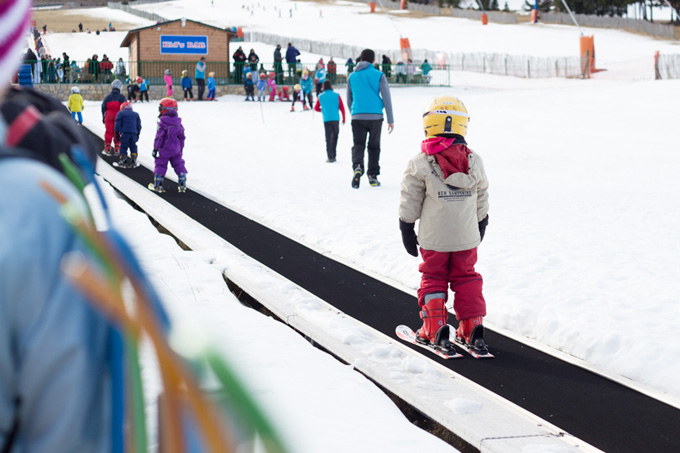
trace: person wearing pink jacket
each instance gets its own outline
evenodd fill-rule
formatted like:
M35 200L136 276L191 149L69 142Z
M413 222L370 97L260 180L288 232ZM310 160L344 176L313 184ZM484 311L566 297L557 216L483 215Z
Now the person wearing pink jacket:
M170 69L166 69L165 71L164 80L166 84L167 90L166 97L172 97L173 93L173 88L172 75Z

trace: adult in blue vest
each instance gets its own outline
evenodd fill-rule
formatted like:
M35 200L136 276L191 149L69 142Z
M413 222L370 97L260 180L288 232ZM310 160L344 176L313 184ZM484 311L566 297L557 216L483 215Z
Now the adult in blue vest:
M351 184L353 188L358 189L360 184L360 178L365 173L364 162L364 154L367 147L368 153L368 166L366 170L370 185L374 187L381 186L377 178L380 173L379 159L380 155L380 140L383 121L383 108L386 112L388 125L388 133L393 132L394 124L390 91L386 76L380 71L374 67L375 55L374 50L366 49L361 52L360 60L353 73L349 76L347 84L347 101L352 117L352 130L353 134L352 161L354 173ZM367 138L369 143L366 147Z
M334 92L330 81L325 80L323 84L323 92L317 97L317 101L314 107L315 111L321 112L323 117L326 141L327 159L328 164L336 161L336 153L339 130L339 122L340 118L339 111L342 115L342 124L345 125L345 109L341 98L339 94Z
M202 56L196 66L195 74L195 78L198 88L198 99L199 101L203 100L203 96L205 91L205 80L206 62L205 64L206 58Z

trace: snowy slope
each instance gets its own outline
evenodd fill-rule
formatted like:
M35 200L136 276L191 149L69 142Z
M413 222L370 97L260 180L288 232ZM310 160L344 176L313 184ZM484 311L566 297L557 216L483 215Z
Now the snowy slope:
M680 234L675 226L680 212L676 123L680 113L680 81L651 81L651 60L654 50L677 51L675 43L609 30L594 31L600 65L609 69L590 80L525 80L470 73L453 73L454 86L450 89L402 88L392 90L396 124L394 134L383 133L381 188L350 189L350 125L341 126L338 163L326 164L322 123L318 113L289 113L287 104L246 104L240 96L227 96L214 103L182 103L179 110L187 129L186 157L191 187L310 246L416 291L418 283L417 260L403 252L396 223L400 179L407 160L420 149L422 107L435 95L450 94L462 97L471 114L469 144L483 156L491 184L490 226L481 249L478 269L484 276L490 323L584 360L600 368L680 399L680 364L667 358L680 355L680 281L676 278L680 253ZM364 15L365 4L324 4L323 18L318 18L319 5L309 2L275 2L296 8L292 20L268 13L274 2L259 0L267 9L252 16L243 6L257 3L216 1L174 1L157 7L163 16L183 16L224 26L244 25L275 34L353 42L368 46L398 46L398 33L385 17ZM473 21L435 18L416 20L399 19L398 26L415 47L439 48L445 44L462 51L508 51L519 47L524 54L576 55L579 36L572 26L484 26ZM140 159L145 166L152 166L151 150L157 105L135 105L145 126L140 139ZM173 281L174 303L183 304L192 294L194 272L188 274L186 285ZM97 133L103 133L98 103L86 103L85 124ZM68 52L94 53L87 43L73 43Z

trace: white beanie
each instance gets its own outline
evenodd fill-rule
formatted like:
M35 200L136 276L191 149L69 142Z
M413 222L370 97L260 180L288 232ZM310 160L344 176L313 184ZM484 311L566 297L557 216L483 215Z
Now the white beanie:
M0 0L0 84L4 85L10 81L15 74L20 62L22 52L25 48L26 44L26 35L30 18L31 0Z

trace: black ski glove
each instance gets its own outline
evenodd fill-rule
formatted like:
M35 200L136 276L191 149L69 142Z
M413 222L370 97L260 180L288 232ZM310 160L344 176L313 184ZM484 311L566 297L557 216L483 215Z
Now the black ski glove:
M116 141L120 142L119 141L121 140L121 136L120 132L115 132L115 137Z
M415 223L407 223L400 219L399 220L399 226L401 233L404 246L407 252L414 257L418 257L418 242L417 237L414 230L415 228Z
M158 154L158 150L154 149L152 152L152 157L155 158L156 158Z
M484 239L485 231L488 225L489 220L489 216L487 215L483 220L478 223L479 232L481 237L480 242Z

